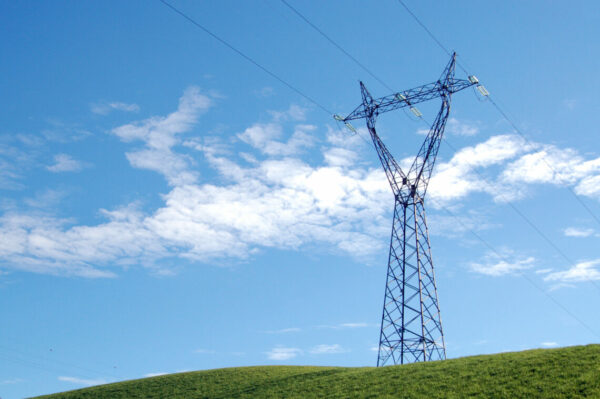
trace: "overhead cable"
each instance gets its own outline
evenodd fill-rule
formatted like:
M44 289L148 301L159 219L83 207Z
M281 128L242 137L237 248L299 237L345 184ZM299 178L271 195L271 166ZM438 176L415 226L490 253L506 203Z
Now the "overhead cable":
M413 18L426 32L445 53L450 54L448 50L427 27L410 9L402 0L397 0L403 7ZM507 121L517 134L525 140L527 144L532 145L531 141L527 138L507 114L493 99L491 95L488 95L489 100L494 107L503 117ZM596 222L600 225L600 219L583 201L575 192L572 187L567 186L568 190L576 200ZM542 156L541 159L553 173L557 174L559 173L553 165L547 160L545 156ZM469 74L465 67L457 60L457 64L468 76Z
M158 0L162 3L200 29L251 63L272 77L312 103L330 115L334 114L324 106L291 84L244 53L199 23L183 12L164 0Z

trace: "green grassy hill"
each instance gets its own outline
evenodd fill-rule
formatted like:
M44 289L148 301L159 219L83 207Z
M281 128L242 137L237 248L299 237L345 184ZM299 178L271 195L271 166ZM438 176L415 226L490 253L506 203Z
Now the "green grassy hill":
M134 398L147 399L158 398L181 399L218 398L581 398L600 398L600 344L554 349L536 350L461 358L444 361L379 368L305 367L289 366L277 366L232 368L174 374L110 384L73 391L39 397L51 399L101 399Z

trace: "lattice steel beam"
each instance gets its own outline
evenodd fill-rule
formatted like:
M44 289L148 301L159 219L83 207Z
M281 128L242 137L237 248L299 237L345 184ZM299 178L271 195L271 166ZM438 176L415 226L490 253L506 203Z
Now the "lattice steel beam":
M477 84L476 79L463 80L454 78L456 54L454 53L439 79L435 82L375 99L371 95L364 84L360 82L362 104L345 118L335 117L344 122L364 118L373 143L394 194L395 202L393 222L390 243L377 366L446 359L444 337L424 205L424 199L449 114L451 95L466 88ZM414 111L413 105L438 98L442 99L440 109L416 157L407 173L402 170L376 132L375 125L377 116L383 113L407 107Z

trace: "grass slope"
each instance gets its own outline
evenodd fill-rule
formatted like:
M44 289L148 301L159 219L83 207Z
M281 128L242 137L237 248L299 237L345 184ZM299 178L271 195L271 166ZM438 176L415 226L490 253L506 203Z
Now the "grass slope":
M39 397L50 399L92 399L142 398L147 399L160 398L179 399L220 398L585 398L600 398L600 345L582 346L477 356L434 362L379 368L304 367L292 366L275 366L232 368L174 374L110 384Z

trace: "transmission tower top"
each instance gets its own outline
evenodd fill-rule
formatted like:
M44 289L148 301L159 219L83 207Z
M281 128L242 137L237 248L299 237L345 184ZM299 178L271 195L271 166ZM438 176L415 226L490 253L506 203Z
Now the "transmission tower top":
M433 99L450 95L474 85L482 87L475 76L469 76L467 80L454 78L456 58L456 53L453 53L450 61L437 81L414 88L394 93L387 96L375 99L370 98L370 100L361 104L345 118L335 116L335 119L344 122L358 119L369 118L387 112L402 108L416 109L414 105ZM414 112L419 118L421 113ZM360 82L362 89L364 84Z
M454 77L457 53L453 53L450 60L437 81L410 89L401 91L379 98L373 98L363 83L360 84L363 102L358 106L346 117L334 115L335 119L344 123L352 132L357 130L348 122L359 119L366 119L367 126L395 196L400 197L404 202L418 198L422 200L425 194L449 112L451 95L457 92L476 85L480 92L485 89L475 76L470 76L466 79L458 79ZM423 144L408 173L402 171L375 131L375 125L376 119L380 114L407 107L416 117L423 117L415 105L437 98L442 98L442 106Z

